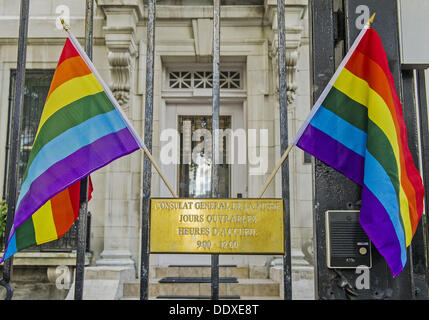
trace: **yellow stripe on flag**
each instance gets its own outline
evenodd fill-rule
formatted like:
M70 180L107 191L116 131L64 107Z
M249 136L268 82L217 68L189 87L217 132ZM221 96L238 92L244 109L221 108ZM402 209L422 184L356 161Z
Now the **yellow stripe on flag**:
M93 74L89 74L84 76L74 78L66 82L61 85L51 93L45 105L40 121L36 136L39 132L44 123L46 122L49 117L62 108L77 100L78 100L86 96L95 94L103 91L103 89Z
M52 211L51 201L50 200L44 204L39 210L34 213L32 217L34 226L35 233L36 243L39 244L54 240L58 238L54 221Z
M395 156L397 166L399 182L399 190L400 212L404 226L406 238L406 247L410 244L412 237L412 230L409 212L409 204L401 182L401 174L400 153L397 134L395 124L391 113L386 103L380 95L370 87L368 83L344 68L334 85L334 87L362 105L368 108L368 116L374 124L378 126L383 132L385 134L391 145Z

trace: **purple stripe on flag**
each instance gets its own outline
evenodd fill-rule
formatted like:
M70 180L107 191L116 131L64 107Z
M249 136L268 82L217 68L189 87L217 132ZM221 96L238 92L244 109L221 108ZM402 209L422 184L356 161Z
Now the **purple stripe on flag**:
M405 244L400 244L393 225L387 212L379 201L365 185L362 191L362 205L360 215L360 222L363 228L380 253L386 260L395 278L400 272L401 272L407 261L402 261L401 256L402 250L405 250Z
M364 158L328 135L309 124L297 144L298 147L316 157L330 166L334 168L349 178L360 185L363 185L364 167Z
M29 190L20 203L15 215L13 232L48 200L77 181L80 180L94 171L108 164L116 159L140 148L127 127L121 130L105 136L86 146L78 150L69 156L59 161L53 165L36 179L32 184Z

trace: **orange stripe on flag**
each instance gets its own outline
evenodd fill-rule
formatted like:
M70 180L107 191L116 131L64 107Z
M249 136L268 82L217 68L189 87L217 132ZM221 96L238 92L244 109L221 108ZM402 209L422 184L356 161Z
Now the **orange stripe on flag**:
M417 227L420 217L416 214L417 210L416 195L415 190L409 179L404 158L404 148L400 133L402 129L399 123L389 81L383 69L373 60L357 50L352 56L345 68L358 77L366 81L372 89L378 93L385 102L389 109L393 119L396 130L399 147L400 151L399 156L401 175L401 185L407 197L409 204L410 219L412 227L413 235Z
M68 189L67 189L54 196L51 200L53 216L58 236L58 238L65 234L73 224L75 220L74 210Z
M78 55L77 57L73 57L66 60L60 65L57 68L53 78L47 98L47 101L52 92L61 85L66 82L74 78L86 75L91 73L90 69L87 66L83 60Z
M423 204L424 190L421 177L415 166L410 152L408 146L408 141L405 124L403 118L402 105L396 93L394 79L390 71L387 61L387 56L383 48L380 37L378 35L373 29L368 29L367 34L358 45L357 50L369 57L381 67L389 81L390 90L392 91L392 96L400 125L403 130L401 130L401 141L404 148L405 160L408 177L414 187L416 195L417 212L416 216L421 217L423 210Z

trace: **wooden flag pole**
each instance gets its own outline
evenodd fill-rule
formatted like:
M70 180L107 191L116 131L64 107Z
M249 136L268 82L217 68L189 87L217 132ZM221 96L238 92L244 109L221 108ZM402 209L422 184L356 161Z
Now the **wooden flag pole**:
M176 194L172 188L168 183L165 177L162 173L159 167L155 161L153 157L145 145L142 148L146 155L149 159L156 170L174 198L178 198L177 194Z
M262 197L269 185L273 179L285 160L288 156L294 145L292 143L286 150L277 164L275 168L270 175L267 180L257 197L260 198Z

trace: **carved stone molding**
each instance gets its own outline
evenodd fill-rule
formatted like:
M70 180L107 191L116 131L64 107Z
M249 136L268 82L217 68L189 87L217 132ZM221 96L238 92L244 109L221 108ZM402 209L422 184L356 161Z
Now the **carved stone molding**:
M130 86L132 66L132 59L131 55L129 51L109 51L108 56L108 62L109 62L112 81L110 86L114 96L118 102L123 108L127 108L129 103L130 93L131 86Z
M103 11L105 15L106 24L104 28L106 46L108 50L108 59L111 76L110 88L118 102L125 111L128 109L132 87L133 72L137 53L135 36L136 32L136 26L139 20L142 19L143 9L141 1L133 0L126 1L120 0L97 0L97 4Z
M299 56L298 47L294 48L286 48L286 66L287 88L287 93L288 103L290 104L295 101L296 92L298 87L296 81L297 64ZM274 79L273 78L274 88L274 93L278 95L279 89L278 52L278 41L274 41L269 53L272 63L272 68Z
M298 87L296 83L296 79L297 63L299 55L297 50L293 50L293 51L290 50L286 52L286 63L287 85L287 95L288 103L290 104L294 102L295 100L296 92Z
M296 0L293 6L286 5L286 57L287 95L288 103L291 104L295 101L296 92L298 87L296 81L297 64L299 56L299 48L301 44L301 38L303 30L302 21L307 5L302 1ZM271 38L269 54L272 62L274 93L278 95L279 87L278 62L278 37L277 14L277 8L276 1L269 0L265 0L265 18L272 27L272 38Z

